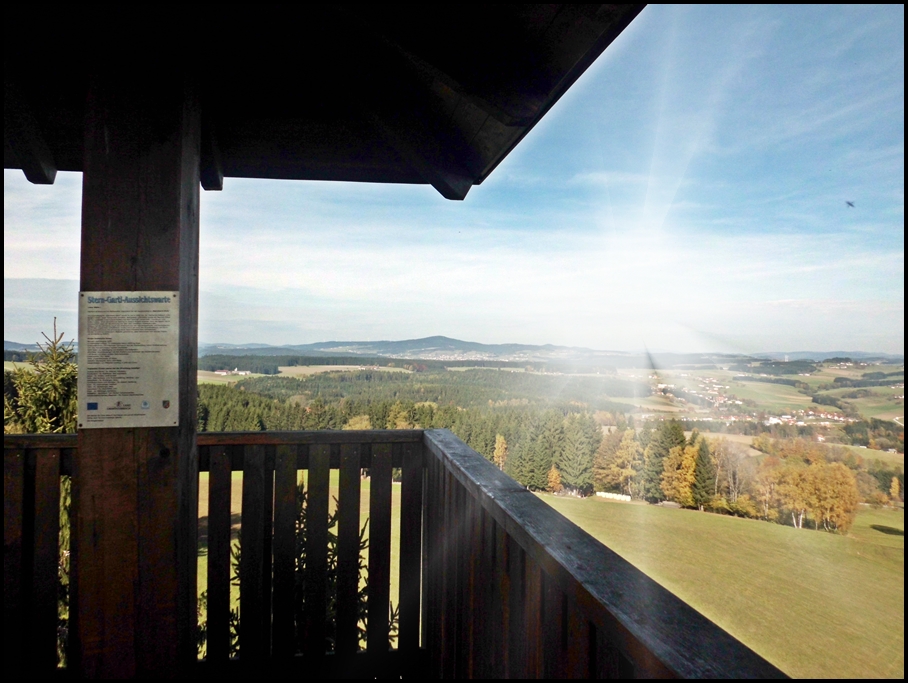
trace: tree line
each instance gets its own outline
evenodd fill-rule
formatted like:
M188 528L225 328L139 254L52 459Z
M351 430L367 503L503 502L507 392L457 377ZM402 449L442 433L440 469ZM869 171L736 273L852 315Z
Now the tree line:
M745 449L724 439L710 440L695 430L686 438L682 425L676 421L665 421L654 428L649 424L642 430L615 430L604 439L594 458L594 486L599 490L621 493L652 503L668 501L683 507L785 523L802 529L808 520L818 530L847 532L862 501L879 505L902 499L905 476L899 466L887 471L879 462L870 470L847 449L830 447L804 439L775 440L762 436L754 439L754 445L763 449L766 455L762 458L750 457Z

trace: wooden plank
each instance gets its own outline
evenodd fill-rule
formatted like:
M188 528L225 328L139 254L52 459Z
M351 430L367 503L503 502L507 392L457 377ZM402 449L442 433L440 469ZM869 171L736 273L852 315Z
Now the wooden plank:
M389 650L390 549L391 533L391 479L392 469L390 444L383 443L372 445L372 461L370 469L370 507L369 574L367 637L367 649L380 663Z
M207 529L208 539L207 593L208 597L207 634L207 659L212 662L225 663L229 657L230 636L229 621L230 602L231 490L231 472L229 455L223 446L210 447L208 455L210 463L208 511Z
M494 569L495 549L492 540L494 536L494 522L492 517L479 505L480 531L478 542L480 553L480 572L484 580L480 583L481 595L481 603L476 615L477 625L477 636L484 645L480 652L480 664L477 670L477 678L493 678L497 670L496 663L500 658L500 653L494 646L493 641L495 632L498 627L494 620L494 597L493 583L490 579L493 575Z
M8 451L32 449L48 449L52 448L61 449L73 449L78 447L78 438L76 434L3 434L4 450Z
M577 679L593 678L596 670L591 658L591 637L590 624L573 600L566 599L565 603L567 612L565 625L567 645L564 661L565 668L564 673L566 678Z
M244 457L242 503L242 523L241 532L242 548L240 566L240 658L249 666L257 666L266 658L265 644L261 628L265 608L262 593L264 562L263 554L264 548L263 532L265 525L265 446L246 446Z
M36 452L34 479L34 516L33 557L31 577L30 623L29 638L31 669L36 675L50 675L56 670L57 618L60 500L60 449L49 449Z
M526 678L526 621L525 604L526 554L513 539L508 535L508 566L509 586L508 605L509 623L507 647L508 656L507 669L507 677L519 679Z
M24 485L25 453L22 449L4 447L4 658L10 671L22 671L24 667L24 649L25 633L22 627L25 622L23 610L22 570L24 505Z
M564 622L563 595L549 576L544 574L543 579L543 632L544 654L543 668L545 678L559 678L563 677L564 633Z
M482 618L481 611L482 584L488 579L480 571L481 545L482 534L481 523L481 506L463 490L466 517L463 525L465 545L464 554L466 588L464 622L464 643L466 662L465 673L468 678L477 678L482 667L482 652L488 644L479 639L479 632L477 621Z
M501 653L499 658L496 662L497 671L501 677L506 677L509 665L509 654L508 650L510 625L510 578L508 574L509 554L508 535L500 525L495 524L493 540L495 551L495 559L493 567L494 595L494 611L498 622L495 635L495 648Z
M275 474L273 563L274 572L273 585L273 655L276 660L291 658L294 654L295 649L294 598L296 553L297 481L296 459L298 447L283 444L276 447Z
M472 628L473 622L473 602L474 584L471 570L472 546L472 500L463 487L458 486L459 527L459 579L460 583L459 600L460 607L458 616L459 620L459 630L458 645L460 653L458 670L460 677L471 677L472 660L474 645Z
M264 508L262 537L263 541L262 555L263 559L262 578L262 594L263 606L261 626L266 658L271 654L272 588L273 560L273 529L274 495L275 445L266 445L263 486L263 504Z
M316 663L324 656L326 648L327 580L327 550L329 494L329 464L330 448L326 443L310 447L307 502L305 600L306 610L304 654Z
M419 639L420 597L422 592L420 575L422 551L422 530L423 482L424 474L422 444L404 444L403 449L403 463L401 489L400 556L399 584L400 588L400 619L398 648L406 652L415 653L420 644Z
M360 521L360 491L361 487L360 444L342 444L339 480L338 523L338 540L336 649L337 655L348 656L359 651L359 635L358 631L359 611L359 572L360 552L359 543Z
M75 460L72 485L73 521L71 540L71 586L75 594L71 599L72 619L70 636L77 646L74 662L80 675L87 677L129 678L136 675L136 602L135 588L139 582L137 538L138 532L138 492L136 446L131 443L134 430L97 430L80 431L80 446Z
M444 509L442 547L442 567L441 572L442 586L441 607L442 613L441 656L441 678L456 678L456 607L456 519L454 509L454 479L446 469L442 468L442 476L444 487L442 497L442 504Z
M424 608L423 615L424 643L430 668L427 672L429 678L440 678L440 664L441 624L442 620L441 611L442 535L440 504L442 493L440 489L440 469L437 458L424 452L426 467L426 486L425 521L423 538L424 552L423 578L424 586L423 590Z
M524 619L526 631L526 652L525 677L537 679L544 677L544 648L543 633L544 603L543 594L544 588L542 570L531 557L527 556L525 565L526 597L524 613Z

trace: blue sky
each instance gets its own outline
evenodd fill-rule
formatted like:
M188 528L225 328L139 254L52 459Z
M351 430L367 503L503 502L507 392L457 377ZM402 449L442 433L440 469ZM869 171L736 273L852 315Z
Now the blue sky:
M440 334L476 341L568 344L602 349L687 351L852 350L904 353L904 6L747 7L648 6L481 187L474 187L464 202L448 202L430 187L226 179L224 191L202 193L199 338L203 342L303 343L336 339L402 339ZM19 171L4 171L4 338L33 343L58 315L62 329L75 336L81 176L63 172L52 187L32 186Z

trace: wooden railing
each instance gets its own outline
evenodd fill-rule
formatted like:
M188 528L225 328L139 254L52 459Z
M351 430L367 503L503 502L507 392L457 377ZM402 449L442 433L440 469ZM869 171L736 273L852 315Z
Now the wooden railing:
M200 471L209 471L207 659L199 665L209 673L232 670L333 676L526 677L780 677L784 674L538 499L446 430L198 434ZM70 473L76 436L4 436L4 606L7 661L26 661L37 674L56 665L57 541L60 475ZM243 471L240 579L240 657L230 659L231 475ZM330 469L338 469L336 638L332 653L324 652ZM367 648L360 652L357 629L361 470L370 471ZM306 604L310 606L300 627L294 616L296 485L299 470L307 470ZM399 567L391 567L392 468L401 468ZM392 572L399 571L400 603L399 630L394 649L389 648L389 601Z

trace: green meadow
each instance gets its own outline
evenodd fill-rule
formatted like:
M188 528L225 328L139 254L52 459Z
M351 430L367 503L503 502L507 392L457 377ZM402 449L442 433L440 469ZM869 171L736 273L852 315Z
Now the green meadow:
M831 406L818 406L812 403L811 397L800 392L794 387L782 384L755 382L738 382L730 382L730 388L726 390L727 394L736 396L740 400L752 400L757 404L758 408L776 413L801 409L821 409L826 412L842 413L838 409Z
M543 495L542 499L723 628L793 677L904 677L904 510L862 508L851 532L845 536L699 512L591 498L581 499Z

